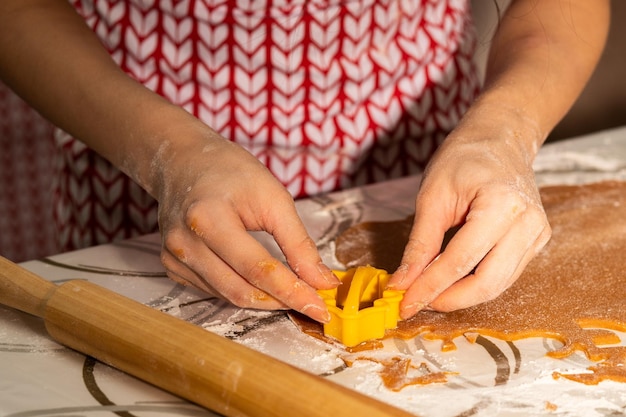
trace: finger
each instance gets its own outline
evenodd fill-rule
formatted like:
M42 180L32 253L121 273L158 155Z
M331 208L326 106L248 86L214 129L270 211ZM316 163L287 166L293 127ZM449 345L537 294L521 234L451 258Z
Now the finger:
M298 278L292 271L274 257L255 239L247 232L239 219L230 210L222 210L214 207L212 211L212 218L221 219L217 222L209 223L208 217L200 214L208 212L197 206L190 209L189 226L204 242L211 250L237 273L253 286L264 291L289 307L321 322L327 322L331 319L326 305L316 292L314 288Z
M291 213L284 214L279 218L268 219L267 231L272 234L284 255L288 263L295 274L311 286L317 289L330 289L335 288L340 284L339 280L323 262L320 256L314 241L310 237L298 215L294 209Z
M418 311L428 305L450 286L470 273L510 228L516 218L502 214L498 205L482 210L478 208L468 214L466 222L451 240L446 248L436 259L432 261L419 277L414 281L405 294L401 306L401 317L406 318L411 317Z
M169 233L161 258L162 262L166 268L171 279L184 285L191 285L207 293L227 300L235 305L244 308L252 308L270 310L287 308L286 306L269 295L251 285L236 273L218 257L209 250L199 239L195 239L193 235L187 238L183 237L182 233Z
M443 210L437 210L435 204L430 204L427 199L421 199L417 206L413 226L399 267L393 274L388 283L388 288L396 290L407 290L440 252L444 234L451 225L450 219L442 215Z
M509 288L520 276L528 264L546 244L551 234L550 228L547 224L539 228L529 228L524 224L520 224L519 227L513 228L494 248L477 267L475 273L457 282L440 294L430 305L436 311L451 311L468 307L493 300ZM536 234L531 232L537 230Z

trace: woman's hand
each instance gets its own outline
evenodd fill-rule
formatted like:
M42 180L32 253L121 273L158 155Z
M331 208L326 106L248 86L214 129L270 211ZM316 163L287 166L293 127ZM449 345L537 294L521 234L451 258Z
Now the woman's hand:
M576 99L596 65L608 33L609 1L570 0L565 10L561 1L513 0L500 20L492 41L482 93L428 165L417 199L415 223L401 265L390 281L390 287L407 290L401 306L401 317L408 318L424 307L445 311L463 308L492 299L509 287L519 276L526 265L549 239L551 233L533 176L532 161L540 145ZM439 256L444 234L449 228L460 225L460 229Z
M517 116L510 118L503 114L502 123L489 123L490 126L506 126L501 129L487 129L485 121L478 123L462 123L447 139L433 158L426 171L417 198L414 226L400 266L390 281L390 288L407 290L401 305L401 316L407 319L423 308L447 311L464 308L493 299L509 287L519 276L527 264L548 241L551 233L534 179L532 161L535 151L523 135L536 135L526 128L509 128L524 125L511 123ZM454 226L460 227L440 255L445 233Z
M178 282L195 287L228 300L237 306L261 309L275 309L292 308L320 322L330 320L326 306L314 290L336 287L339 281L322 262L315 244L309 236L297 214L293 200L286 190L257 159L237 145L208 130L185 144L180 138L173 138L171 143L165 142L154 163L162 178L158 194L160 227L163 238L162 261L169 277ZM246 231L265 231L271 234L285 255L289 267L276 259Z
M159 201L160 226L163 237L162 260L171 278L225 298L240 306L266 309L293 308L321 322L330 319L325 305L315 292L315 288L328 288L338 284L330 269L323 265L316 249L297 215L291 196L257 160L244 150L224 139L181 108L172 105L125 74L111 58L98 39L68 2L49 0L8 0L0 3L0 52L4 59L0 68L0 77L51 121L85 143L126 173ZM263 230L272 234L284 253L290 268L275 260L246 230ZM67 57L72 57L72 65L67 66Z

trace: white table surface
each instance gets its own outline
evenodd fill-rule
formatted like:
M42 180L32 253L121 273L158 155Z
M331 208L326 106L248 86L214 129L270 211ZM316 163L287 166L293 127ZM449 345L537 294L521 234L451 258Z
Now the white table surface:
M512 416L549 415L590 417L626 414L626 384L606 381L594 387L551 377L553 370L580 372L590 364L581 354L562 360L549 359L545 354L559 346L553 339L533 338L511 343L485 337L482 343L469 344L463 337L455 340L459 350L443 353L440 342L426 341L419 337L410 341L386 340L384 349L369 354L376 359L389 355L409 357L416 362L426 362L431 369L457 372L447 383L422 386L409 386L399 392L392 392L384 387L378 375L380 364L362 359L347 368L341 358L346 353L338 346L330 345L299 332L283 312L263 312L239 309L195 291L177 285L166 278L159 260L160 240L156 234L95 247L23 263L24 267L56 283L73 278L88 280L272 356L418 415L443 417L485 415ZM47 335L41 320L8 308L0 307L0 417L48 416L210 416L214 414L55 343ZM297 202L298 209L329 267L342 268L333 257L333 238L343 229L360 221L398 219L410 214L419 178L412 177ZM545 145L534 164L539 184L570 184L610 179L626 179L626 127ZM279 257L277 249L264 234L255 235ZM625 346L626 334L618 334Z

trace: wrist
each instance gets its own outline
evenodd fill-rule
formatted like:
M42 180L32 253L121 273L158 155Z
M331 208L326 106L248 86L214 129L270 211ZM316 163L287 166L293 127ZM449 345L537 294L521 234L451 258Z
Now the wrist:
M160 201L173 177L184 175L195 155L203 152L206 147L219 140L225 140L206 125L183 109L159 98L158 100L144 100L141 107L134 110L132 118L127 118L129 122L123 138L119 138L119 143L110 159L116 166L130 177L152 196Z
M512 147L514 151L526 156L530 165L547 136L549 132L542 128L537 116L525 108L512 105L497 94L490 93L481 95L463 117L451 136L457 140L501 142Z

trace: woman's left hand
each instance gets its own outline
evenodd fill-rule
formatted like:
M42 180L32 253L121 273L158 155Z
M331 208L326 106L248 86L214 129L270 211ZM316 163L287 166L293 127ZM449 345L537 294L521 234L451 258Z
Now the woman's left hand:
M417 198L414 225L400 266L390 281L389 287L406 291L401 307L401 317L409 318L422 309L429 308L440 311L450 311L467 307L494 299L511 285L520 275L525 267L549 240L551 232L534 178L532 163L536 149L542 138L523 123L510 123L516 116L510 118L500 109L501 122L472 119L472 112L444 142L426 169ZM445 233L454 226L460 226L441 254L441 248Z

